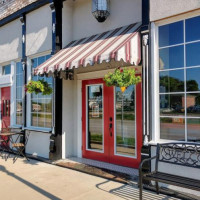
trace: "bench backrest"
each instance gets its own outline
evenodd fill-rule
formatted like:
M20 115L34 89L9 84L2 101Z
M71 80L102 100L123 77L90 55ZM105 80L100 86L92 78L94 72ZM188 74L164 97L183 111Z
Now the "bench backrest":
M171 143L157 144L157 153L156 166L156 170L158 170L158 162L163 162L172 164L185 166L187 167L200 168L200 143L183 143L179 142L181 143Z

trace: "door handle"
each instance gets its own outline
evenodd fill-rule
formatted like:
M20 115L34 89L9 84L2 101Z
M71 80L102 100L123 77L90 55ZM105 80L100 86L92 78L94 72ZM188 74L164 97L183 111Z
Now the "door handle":
M112 136L112 123L109 124L109 130L111 138Z

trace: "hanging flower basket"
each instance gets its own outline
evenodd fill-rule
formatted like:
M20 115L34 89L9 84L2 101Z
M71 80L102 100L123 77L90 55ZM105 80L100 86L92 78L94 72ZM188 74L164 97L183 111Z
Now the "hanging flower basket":
M123 94L125 92L126 88L130 86L131 85L135 85L141 82L141 77L135 75L135 69L127 68L121 69L123 68L117 68L113 73L109 72L109 73L105 75L104 80L107 86L113 86L120 87L120 88Z
M29 93L36 93L34 94L42 93L42 95L48 95L52 94L52 90L53 91L51 87L50 86L46 80L45 82L43 78L42 80L34 81L31 80L31 82L30 80L26 86L26 91Z

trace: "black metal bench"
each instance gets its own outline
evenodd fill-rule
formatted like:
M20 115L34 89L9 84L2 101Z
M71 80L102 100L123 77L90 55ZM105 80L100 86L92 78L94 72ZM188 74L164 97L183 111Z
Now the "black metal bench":
M170 164L174 165L178 165L193 168L200 168L200 144L198 143L166 143L164 144L157 144L156 156L143 160L140 165L139 170L139 180L140 196L140 200L142 200L143 180L151 181L155 181L156 191L158 195L159 193L159 187L158 182L162 182L163 183L177 186L195 190L200 191L200 180L190 178L189 169L186 174L187 177L180 176L172 174L165 172L159 171L159 163L161 162ZM143 164L147 162L152 162L150 161L155 160L155 170L151 172L147 173L142 172L143 166ZM169 171L170 169L170 165L168 165L169 167Z

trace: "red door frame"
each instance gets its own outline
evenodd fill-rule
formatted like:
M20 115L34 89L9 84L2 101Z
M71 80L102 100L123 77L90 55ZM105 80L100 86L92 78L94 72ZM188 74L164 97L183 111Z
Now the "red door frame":
M98 84L102 84L103 86L103 93L104 103L103 101L104 109L104 139L107 135L105 134L107 134L105 124L107 123L105 123L107 119L106 116L109 114L105 113L109 110L104 107L108 105L106 104L105 104L107 93L105 86L105 84L102 79L91 79L93 80L88 80L82 81L82 154L84 158L87 158L101 161L105 162L109 162L109 156L108 152L109 148L109 140L104 140L104 153L97 152L93 151L87 150L86 137L87 139L86 133L87 129L86 125L87 126L86 122L87 114L86 107L87 109L86 102L86 87L87 85Z
M86 80L82 81L82 157L101 161L108 162L119 165L131 167L136 168L138 168L141 161L142 136L142 84L140 83L136 85L136 138L137 154L136 158L125 157L123 156L115 155L114 150L114 126L115 128L114 119L114 87L107 87L104 82L103 79L94 79L90 80ZM103 101L104 109L103 107L104 113L104 153L96 152L88 150L87 151L86 144L86 108L86 87L87 85L91 85L93 84L102 84L103 86ZM112 115L113 120L112 121L112 127L109 131L109 119ZM112 133L112 138L110 135L110 130Z
M1 128L2 130L0 131L3 131L4 128L9 128L10 124L10 87L3 87L5 88L1 88ZM8 109L8 113L7 114L7 109ZM7 107L8 105L8 108L6 108ZM6 139L5 137L4 139Z

